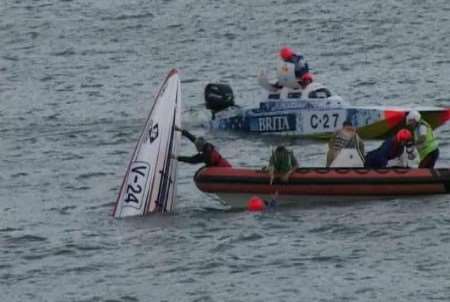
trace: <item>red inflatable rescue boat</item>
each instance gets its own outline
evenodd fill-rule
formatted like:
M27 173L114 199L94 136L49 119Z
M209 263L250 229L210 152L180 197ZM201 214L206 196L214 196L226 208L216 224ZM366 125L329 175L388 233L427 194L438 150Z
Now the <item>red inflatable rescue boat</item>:
M299 168L292 174L287 182L282 182L276 176L271 186L269 174L265 171L240 168L205 167L200 169L194 176L194 180L198 188L203 192L215 194L232 207L245 208L248 199L254 195L259 196L265 200L271 200L275 195L277 204L301 203L313 203L321 201L346 201L376 199L387 197L394 197L418 195L445 194L450 193L450 169L389 168L385 169L347 168Z

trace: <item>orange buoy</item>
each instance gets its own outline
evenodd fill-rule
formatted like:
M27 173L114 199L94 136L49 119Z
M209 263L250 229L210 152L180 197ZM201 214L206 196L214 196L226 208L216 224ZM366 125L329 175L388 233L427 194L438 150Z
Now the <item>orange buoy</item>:
M254 196L250 198L247 203L247 209L250 211L261 211L265 209L265 203L261 198L257 196Z

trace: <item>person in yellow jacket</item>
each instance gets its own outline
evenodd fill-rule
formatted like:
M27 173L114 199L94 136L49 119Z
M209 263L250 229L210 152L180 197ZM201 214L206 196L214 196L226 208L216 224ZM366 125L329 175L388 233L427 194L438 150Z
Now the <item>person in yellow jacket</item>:
M414 143L416 147L419 154L420 159L419 168L433 168L439 156L439 146L438 142L433 133L432 127L425 121L421 117L420 113L414 110L409 112L406 118L406 124L410 127L413 132L414 136Z

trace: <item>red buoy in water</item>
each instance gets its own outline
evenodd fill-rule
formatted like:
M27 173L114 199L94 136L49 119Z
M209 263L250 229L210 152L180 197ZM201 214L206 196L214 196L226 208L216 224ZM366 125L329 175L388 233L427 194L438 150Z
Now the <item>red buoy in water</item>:
M265 209L265 204L263 200L260 197L256 196L252 196L248 201L247 205L247 209L250 211L261 211Z

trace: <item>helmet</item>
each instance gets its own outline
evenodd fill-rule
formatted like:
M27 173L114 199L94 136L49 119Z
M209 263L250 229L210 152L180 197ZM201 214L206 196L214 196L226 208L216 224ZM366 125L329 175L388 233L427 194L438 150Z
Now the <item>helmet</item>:
M406 142L412 140L412 132L407 129L401 129L401 130L397 132L396 136L396 140L399 142Z
M202 151L203 148L206 143L206 141L203 137L199 137L197 138L196 138L194 143L198 151Z
M313 82L313 75L309 72L307 72L303 74L300 79L303 83L307 85L308 84Z
M410 124L410 121L420 122L421 116L419 112L414 110L413 110L409 112L406 118L406 124Z
M294 53L292 49L287 47L285 47L280 50L280 57L284 60L291 60L294 55Z

